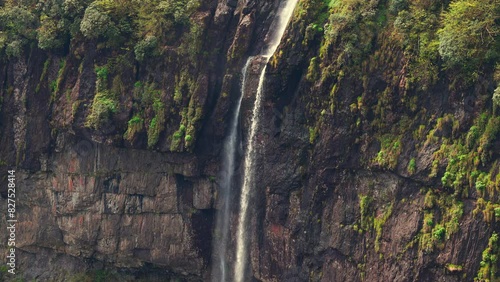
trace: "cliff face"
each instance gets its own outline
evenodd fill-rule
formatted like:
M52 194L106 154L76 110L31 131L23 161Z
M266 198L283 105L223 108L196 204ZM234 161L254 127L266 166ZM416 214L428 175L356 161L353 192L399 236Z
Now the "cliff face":
M116 279L163 279L170 277L198 281L208 279L219 165L219 153L225 133L225 123L238 93L239 69L249 53L257 50L262 43L250 47L250 42L261 42L278 3L237 3L233 1L213 1L204 3L190 18L199 28L194 39L192 30L182 30L174 46L165 46L161 55L137 64L131 51L116 52L101 45L100 41L73 40L66 55L27 48L23 56L2 62L2 119L1 164L3 170L16 168L18 225L16 242L19 274L26 279L53 280L82 279L87 271L89 279L100 269L118 269L122 273ZM99 112L95 107L103 90L116 92L113 98L116 109L112 114ZM7 178L2 186L2 209L7 210ZM191 44L199 44L193 54L185 51ZM2 232L1 241L7 242L7 233ZM133 128L136 115L141 124ZM153 118L160 125L155 133ZM7 215L3 212L1 220L5 222ZM2 244L2 253L6 252L6 245ZM106 76L99 72L99 68L106 71Z
M464 75L455 69L441 70L435 80L427 85L426 78L417 77L429 69L418 69L414 53L404 49L401 32L396 26L401 11L392 26L391 15L366 34L361 33L353 48L363 48L363 40L369 40L369 52L359 54L345 46L351 34L360 30L343 28L330 44L324 38L317 48L317 33L312 32L316 17L322 13L321 5L312 0L302 4L279 54L280 61L269 70L264 122L258 139L260 144L259 176L252 253L253 271L260 280L298 281L465 281L495 279L497 261L488 259L495 251L498 214L493 214L497 199L498 122L489 100L496 86L490 66L483 66L482 73L472 82L456 82ZM371 18L358 19L357 25L369 24ZM413 2L408 9L412 11L423 9ZM381 20L379 9L371 20ZM482 187L480 173L488 184ZM325 26L325 34L334 27ZM430 60L428 68L436 67ZM330 15L330 24L336 19Z
M252 203L250 262L254 278L259 281L468 281L481 274L485 280L495 276L497 261L483 256L499 253L496 245L498 188L497 137L500 126L490 99L496 85L491 64L480 67L473 80L461 83L461 73L432 58L426 66L410 47L411 36L396 27L398 13L390 12L389 3L372 1L370 10L363 3L350 10L358 11L355 28L326 15L345 10L321 1L300 1L280 46L268 65L260 129L257 135L257 180ZM189 17L197 28L179 29L175 43L159 47L161 53L138 62L131 50L104 46L102 41L75 37L65 51L49 52L27 47L22 56L2 59L0 70L1 117L0 170L16 169L18 273L27 280L60 281L105 278L120 281L142 279L149 281L172 279L203 281L209 280L217 196L221 149L231 111L239 95L240 71L248 56L258 54L266 42L266 34L280 1L206 1ZM255 90L251 86L242 103L242 145L246 144ZM437 14L441 11L429 4L417 2L399 9ZM258 70L262 67L257 58L251 66L249 85L256 85ZM7 180L2 178L0 209L7 210ZM234 237L238 208L235 204L231 224ZM1 232L0 241L7 242L7 233ZM1 213L0 221L6 222L6 213ZM2 242L0 253L7 251Z

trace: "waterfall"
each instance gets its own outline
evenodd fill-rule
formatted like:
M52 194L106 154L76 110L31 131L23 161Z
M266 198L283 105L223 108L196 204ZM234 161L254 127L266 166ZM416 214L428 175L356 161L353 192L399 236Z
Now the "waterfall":
M298 0L288 0L283 3L278 12L275 21L275 29L271 30L269 46L262 54L265 60L265 65L260 73L259 82L254 105L249 137L247 149L245 154L244 165L244 179L240 199L240 207L239 218L236 237L236 259L234 273L236 282L244 282L248 256L248 239L247 233L249 206L251 195L255 185L254 181L255 175L255 137L259 125L260 115L260 111L262 100L262 94L264 86L267 64L275 52L286 29L288 23L292 15Z
M239 123L239 119L241 104L245 90L247 69L253 57L249 57L245 65L242 70L241 94L235 106L229 129L229 133L224 142L221 179L219 186L220 188L218 197L222 198L222 208L218 213L216 217L216 232L220 232L214 239L214 262L212 266L212 282L224 282L228 281L227 272L228 267L226 258L229 238L231 203L231 188L233 185L235 168L236 152L238 144L238 136L237 131Z

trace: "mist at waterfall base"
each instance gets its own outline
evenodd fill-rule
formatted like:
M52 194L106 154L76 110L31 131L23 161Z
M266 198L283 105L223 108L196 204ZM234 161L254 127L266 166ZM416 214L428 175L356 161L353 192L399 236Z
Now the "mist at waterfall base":
M255 165L256 157L255 138L259 124L262 99L267 64L277 49L292 15L298 0L287 0L281 3L268 35L270 40L268 46L261 55L265 62L259 76L259 80L252 117L247 147L244 159L244 176L240 199L240 208L236 236L236 258L234 266L234 281L239 282L245 281L248 261L248 218L251 195L255 186ZM229 132L224 144L222 171L218 198L222 199L223 206L216 216L216 227L213 246L214 258L212 268L212 281L224 282L229 280L228 271L230 267L227 260L229 235L230 234L231 192L233 187L236 155L238 143L237 133L241 104L245 90L247 70L254 57L249 57L242 71L242 78L239 98L234 110L230 125Z

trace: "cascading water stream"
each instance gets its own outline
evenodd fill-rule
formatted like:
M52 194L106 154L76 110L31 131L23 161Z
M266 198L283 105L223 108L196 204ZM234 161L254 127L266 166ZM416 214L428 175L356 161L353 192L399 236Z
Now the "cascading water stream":
M232 116L228 135L224 143L222 168L219 197L222 197L222 208L218 213L216 219L216 231L222 233L217 235L214 241L214 248L215 252L214 263L212 267L212 282L225 282L228 280L227 275L227 269L228 267L226 258L229 238L230 222L230 215L231 187L233 186L235 167L236 155L236 151L238 144L237 131L238 127L241 104L245 90L247 69L253 57L249 57L242 71L241 93Z
M298 0L287 0L278 11L277 16L276 28L272 30L268 48L262 54L265 60L265 65L260 74L258 87L256 95L247 149L244 162L244 179L240 199L240 210L236 238L236 259L234 271L235 282L244 282L248 256L248 246L247 229L248 223L249 203L254 186L255 170L255 137L259 125L261 104L267 64L277 49L283 35L290 20Z

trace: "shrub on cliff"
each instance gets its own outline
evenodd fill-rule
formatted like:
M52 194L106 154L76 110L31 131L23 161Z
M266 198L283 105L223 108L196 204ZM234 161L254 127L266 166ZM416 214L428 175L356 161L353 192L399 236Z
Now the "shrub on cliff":
M482 254L482 260L480 263L480 268L476 277L474 281L497 281L497 277L498 259L500 252L498 244L498 234L494 232L489 239L488 244L486 248Z
M80 25L80 30L84 36L90 39L94 39L105 35L111 23L111 19L106 13L99 9L97 5L91 4L85 11L84 16Z
M116 102L108 91L102 91L95 95L89 116L87 117L86 126L92 128L99 130L103 125L105 125L116 111L118 106Z
M189 25L189 19L199 6L201 1L199 0L164 0L162 1L154 0L152 1L143 2L138 7L136 11L135 23L137 27L136 33L139 38L145 38L152 35L159 39L171 40L175 40L179 37L176 35L176 28Z
M323 45L320 50L320 57L325 58L331 50L335 42L340 38L340 47L343 53L338 57L347 62L350 61L359 62L364 54L365 54L372 48L372 27L374 18L377 10L378 1L370 1L350 0L348 1L336 1L331 4L331 11L328 22L325 26L325 39Z
M136 133L140 132L143 128L144 124L144 121L140 114L135 114L128 122L128 126L127 130L124 135L124 138L129 141L132 141Z
M117 111L118 107L118 103L115 96L119 94L109 90L107 85L108 77L108 66L97 66L95 69L97 79L96 82L96 94L95 94L91 109L86 121L85 126L99 130L104 125L110 120L113 114Z
M147 57L153 55L154 51L158 44L158 40L157 37L149 35L144 39L140 41L135 45L134 50L135 56L137 61L141 62L142 61Z
M87 39L99 41L98 48L105 48L127 50L134 48L135 55L139 61L155 52L157 45L176 45L184 32L191 26L190 19L200 6L201 0L159 0L143 1L135 0L131 1L123 0L51 0L39 1L32 0L28 1L9 1L0 7L0 52L9 56L18 56L22 54L23 48L33 43L38 43L38 47L45 50L61 49L68 46L71 39L81 35ZM189 40L191 44L186 46L197 51L198 41ZM198 34L191 29L190 34Z
M439 52L447 67L460 67L468 71L476 71L478 66L482 63L498 57L500 49L499 48L498 36L500 32L500 27L497 22L500 18L500 0L494 0L482 1L480 0L459 0L450 4L449 11L444 13L443 20L443 27L438 31L439 39Z
M0 8L0 52L3 48L8 57L9 56L19 57L22 53L22 49L32 40L36 38L36 32L37 20L35 15L28 8L20 6L7 6Z
M54 20L50 18L45 18L42 22L41 26L38 30L38 36L39 47L44 50L49 49L54 49L62 47L65 41L60 37L60 31L58 27L58 23Z
M46 50L51 49L58 49L69 43L71 36L75 36L80 30L81 20L85 11L85 7L89 4L90 0L49 0L38 3L35 13L39 14L40 21L40 25L37 30L38 46L42 49Z

